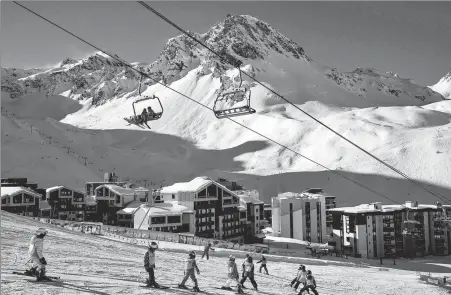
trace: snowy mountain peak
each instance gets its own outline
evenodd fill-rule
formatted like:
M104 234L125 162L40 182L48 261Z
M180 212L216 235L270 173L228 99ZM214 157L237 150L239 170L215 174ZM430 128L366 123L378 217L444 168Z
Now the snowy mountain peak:
M439 82L432 86L430 86L430 88L439 93L443 95L443 97L448 98L446 99L451 99L451 70L450 72L440 79Z

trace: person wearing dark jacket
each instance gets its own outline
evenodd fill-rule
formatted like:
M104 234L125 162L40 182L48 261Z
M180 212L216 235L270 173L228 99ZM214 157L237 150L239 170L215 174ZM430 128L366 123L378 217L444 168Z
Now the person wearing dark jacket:
M146 270L149 274L149 278L146 281L146 285L150 287L154 287L157 288L161 287L155 282L155 276L154 272L155 266L155 251L158 247L158 245L156 242L152 242L149 246L147 251L144 257L144 266Z
M262 255L262 259L257 262L257 263L261 263L259 270L259 273L262 273L262 267L266 272L266 274L269 274L266 266L267 262L266 258Z
M245 264L247 261L247 260L250 256L250 254L246 254L245 259L242 264L242 278L244 278L245 274ZM246 289L246 287L242 284L244 283L241 283L242 287L242 288Z
M240 282L241 286L245 282L248 277L250 280L255 290L258 291L257 287L257 283L255 282L254 275L254 266L252 257L248 257L246 262L244 262L244 275L241 281Z
M211 248L212 245L210 241L204 248L204 253L203 251L202 259L203 259L205 255L208 261L209 259L209 250L211 249L212 251L215 249Z
M306 283L304 287L302 288L298 294L298 295L302 295L304 291L309 290L310 290L316 295L318 295L318 293L316 290L316 282L310 270L307 271Z

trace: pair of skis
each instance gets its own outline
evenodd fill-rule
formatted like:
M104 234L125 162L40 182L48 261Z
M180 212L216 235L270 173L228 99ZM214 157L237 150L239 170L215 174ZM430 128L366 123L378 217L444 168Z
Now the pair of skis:
M52 276L45 276L49 279L41 280L36 280L36 282L45 282L60 281L60 277ZM20 275L30 277L35 277L35 276L27 274L23 272L20 272L14 271L11 273L18 275Z

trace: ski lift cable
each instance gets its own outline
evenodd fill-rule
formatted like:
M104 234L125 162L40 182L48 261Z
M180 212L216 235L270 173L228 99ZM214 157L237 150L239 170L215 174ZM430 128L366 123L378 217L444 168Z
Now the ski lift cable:
M323 165L293 149L241 123L237 121L230 118L226 118L229 120L254 133L276 144L311 162L327 170L332 173L349 181L373 193L393 202L393 203L398 204L396 201L373 189L342 174ZM116 56L109 56L120 62L125 67L129 68L161 85L186 98L212 111L212 109L206 105L167 85L158 81L147 74L141 71L136 69L131 65L120 59ZM16 1L11 1L14 3L28 11L74 37L86 44L108 55L110 55L107 52L95 45L74 34L55 23L43 16L37 13Z
M336 135L352 145L374 159L408 180L413 183L421 187L422 189L438 198L438 199L450 201L449 199L442 195L434 192L430 190L398 169L387 163L362 147L336 131L312 115L302 109L272 89L245 72L242 72L248 77L268 90L282 99L289 104L303 113L307 116L321 125ZM241 69L235 65L231 63L226 59L209 47L204 43L179 26L151 7L143 1L136 1L140 4L177 29L189 37L212 53L218 57L222 62L226 62L231 65L237 68L241 74Z

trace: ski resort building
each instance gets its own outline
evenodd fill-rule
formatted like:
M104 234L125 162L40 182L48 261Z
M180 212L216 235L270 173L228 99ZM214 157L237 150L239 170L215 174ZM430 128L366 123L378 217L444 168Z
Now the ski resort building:
M288 192L280 194L276 197L272 197L272 227L275 233L283 237L291 238L318 243L323 243L328 240L326 226L326 197L332 197L323 193L322 189L307 189L306 191L299 193Z
M352 256L369 258L416 257L422 257L426 255L451 255L451 237L450 233L451 227L443 221L443 217L451 211L451 206L423 205L416 202L406 201L405 205L383 205L379 202L350 207L336 208L327 210L333 215L332 232L337 246L337 250Z
M39 214L39 203L41 199L41 195L37 193L31 189L26 187L16 186L9 186L5 187L1 186L1 209L8 212L25 216L37 217Z
M253 194L249 191L234 191L239 196L240 200L240 205L246 209L246 213L247 217L248 227L245 233L245 243L262 243L265 236L262 232L267 222L264 217L264 202L256 198L257 195Z
M140 210L141 206L146 205L148 204L139 200L135 201L133 201L129 203L126 207L116 212L117 218L117 225L119 226L132 228L136 228L135 225L135 215L138 210Z
M239 243L244 241L244 234L247 224L246 219L240 219L239 201L239 197L229 189L207 177L197 177L189 182L183 183L178 183L162 188L160 192L160 196L164 203L178 200L178 204L184 206L193 211L194 215L194 221L193 225L189 224L191 228L190 232L199 237L212 238L216 237L220 239Z
M45 200L41 202L41 209L46 210L47 208L50 212L48 217L50 218L73 221L84 221L85 217L85 195L83 192L62 186L54 186L46 189ZM42 216L44 217L48 214L44 214Z
M45 189L41 188L38 187L38 184L34 183L29 183L27 178L22 178L15 177L11 178L1 178L1 187L22 187L30 189L35 192L41 195L41 199L44 200L45 198Z
M170 201L172 202L160 203L152 206L146 205L141 205L134 213L134 228L156 231L179 233L193 233L195 229L195 225L194 212L187 207L181 205L176 201Z
M96 213L93 221L101 222L105 224L113 225L117 225L117 212L121 209L126 207L130 203L139 199L138 195L134 189L126 188L118 185L110 184L104 184L97 187L94 191L95 195L96 207Z
M118 181L118 177L115 173L111 173L107 172L104 175L104 181L100 182L86 182L85 187L85 189L86 195L90 196L95 195L95 192L96 188L102 185L108 184L120 186L124 186L128 183L124 182L120 182Z

